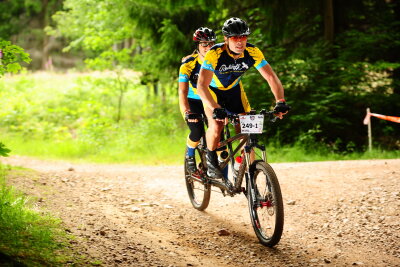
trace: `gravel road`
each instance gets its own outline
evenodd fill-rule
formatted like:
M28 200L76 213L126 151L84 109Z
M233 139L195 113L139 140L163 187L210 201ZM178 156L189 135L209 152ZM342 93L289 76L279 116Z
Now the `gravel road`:
M252 229L245 196L223 197L219 192L212 192L210 205L205 212L196 211L190 204L183 177L183 166L149 166L82 164L54 161L45 161L16 156L1 159L2 163L36 170L27 174L16 172L11 175L9 182L21 190L38 198L38 205L62 219L67 229L76 237L77 257L81 254L96 258L106 266L318 266L400 266L400 159L271 164L276 172L281 185L285 206L285 223L283 237L275 248L266 248L259 243ZM217 233L223 229L228 234L221 236Z

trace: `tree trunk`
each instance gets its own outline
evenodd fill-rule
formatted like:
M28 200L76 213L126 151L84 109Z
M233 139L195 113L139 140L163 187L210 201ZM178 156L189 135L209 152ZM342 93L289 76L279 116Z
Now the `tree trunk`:
M158 83L157 82L153 82L153 90L154 96L158 96Z
M49 40L48 36L43 30L42 54L42 64L41 68L47 70L52 68L52 63L49 59L49 48L48 50ZM40 21L41 19L41 29L44 29L48 24L48 0L42 0L42 10L40 16L41 16Z
M331 43L333 42L334 36L334 21L333 4L333 0L325 0L324 3L324 38Z
M119 93L118 104L117 117L116 122L119 123L121 118L122 110L122 105L124 93L123 89L122 91L121 89Z

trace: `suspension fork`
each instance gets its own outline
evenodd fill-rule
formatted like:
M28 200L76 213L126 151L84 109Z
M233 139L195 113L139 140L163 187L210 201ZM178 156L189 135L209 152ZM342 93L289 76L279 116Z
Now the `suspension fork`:
M246 196L247 198L251 197L253 205L252 209L254 206L254 202L256 198L255 193L255 189L254 180L252 174L252 173L249 168L249 164L250 163L246 162L247 166L247 169L245 173L246 185ZM246 152L246 159L248 159L250 158L248 154Z
M257 143L256 147L260 149L262 153L262 160L265 162L267 162L267 158L266 153L265 145L258 145Z
M249 197L248 193L249 194L251 194L251 198L254 200L255 199L254 182L253 178L251 174L250 167L251 166L250 161L251 158L250 155L253 145L253 143L250 138L248 141L248 143L244 148L245 153L244 154L246 161L246 169L245 173L246 183L246 197Z
M254 202L256 200L255 191L255 183L253 175L254 175L254 170L251 170L250 167L252 163L250 162L251 158L250 156L253 148L257 148L261 150L262 154L262 159L265 163L266 161L266 154L265 147L264 145L260 145L258 144L258 140L256 136L250 135L247 144L244 149L245 150L246 164L246 170L245 174L246 180L246 191L251 194L251 196Z

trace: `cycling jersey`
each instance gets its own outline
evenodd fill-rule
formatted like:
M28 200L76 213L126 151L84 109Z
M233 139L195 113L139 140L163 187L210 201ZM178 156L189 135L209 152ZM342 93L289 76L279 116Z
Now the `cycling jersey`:
M258 69L268 64L264 57L263 53L258 48L248 42L245 50L238 59L234 59L232 54L229 51L224 43L220 43L213 46L207 53L201 68L203 68L214 72L213 78L209 86L222 90L228 90L238 85L241 81L241 77L250 67L254 66Z
M197 82L201 65L202 63L199 58L197 54L193 54L193 55L186 59L182 64L179 71L179 82L189 82L189 89L187 97L188 98L201 100L198 94L197 93Z
M220 43L213 46L207 53L201 68L209 70L214 73L212 80L209 87L211 95L215 101L230 112L237 113L249 112L251 108L241 82L241 77L250 67L254 66L258 69L268 64L264 57L263 53L256 47L248 42L244 51L239 58L235 59L224 43Z

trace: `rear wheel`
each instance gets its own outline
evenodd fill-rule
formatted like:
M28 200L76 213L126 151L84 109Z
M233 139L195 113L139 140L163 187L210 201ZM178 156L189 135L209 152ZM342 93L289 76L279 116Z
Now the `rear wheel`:
M184 162L185 180L189 198L194 208L198 210L204 210L208 207L210 199L211 191L211 185L207 183L204 183L204 178L206 174L206 161L204 152L198 148L196 148L195 153L195 157L196 161L197 171L191 174L187 169L187 165L186 160ZM184 154L186 155L187 150Z
M283 230L284 220L284 212L282 196L279 183L275 173L270 165L260 160L253 162L250 168L250 176L254 183L254 188L249 188L248 193L248 198L251 221L257 237L262 244L266 246L271 247L275 245L280 241Z

